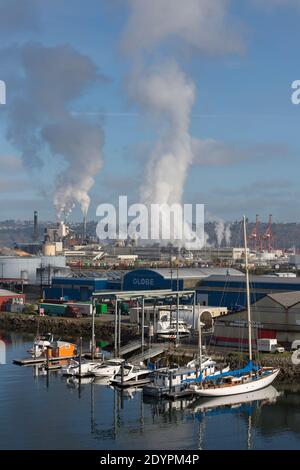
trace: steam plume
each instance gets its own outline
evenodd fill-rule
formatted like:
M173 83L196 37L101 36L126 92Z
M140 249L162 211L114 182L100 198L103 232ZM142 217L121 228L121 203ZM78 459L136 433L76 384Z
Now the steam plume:
M224 234L225 226L224 222L222 219L218 219L215 224L215 232L217 240L217 246L220 247L224 238Z
M241 50L242 44L234 28L227 28L227 0L190 0L186 2L178 0L129 0L130 10L129 18L122 42L123 50L135 57L135 66L139 62L139 72L131 76L128 88L130 96L144 111L159 120L161 131L150 155L146 171L146 179L141 188L141 197L145 203L181 204L186 176L193 159L191 138L189 129L191 110L195 100L195 87L192 81L188 79L176 60L169 61L174 47L181 46L207 53L221 53ZM141 66L144 57L162 44L166 45L167 59L159 66L150 68Z
M20 49L20 63L24 77L22 85L22 93L15 96L12 104L7 135L12 144L21 150L24 166L30 171L45 165L44 151L49 148L51 157L57 157L61 159L59 174L53 200L58 216L67 215L77 202L80 206L82 211L85 215L90 203L89 192L94 183L94 177L101 167L101 151L103 144L103 135L100 125L94 122L72 115L70 108L71 103L82 95L88 86L96 82L101 78L95 65L88 57L81 54L68 45L64 45L53 47L46 47L36 43L27 45Z
M146 176L146 182L141 189L142 199L148 203L164 203L173 204L181 201L184 182L189 164L192 162L191 139L189 134L190 112L195 99L195 86L185 75L176 62L168 62L159 67L155 67L139 76L129 82L129 93L145 112L155 116L162 126L160 135L150 155Z
M230 246L231 240L231 224L229 223L228 225L227 223L224 234L226 245L228 247Z

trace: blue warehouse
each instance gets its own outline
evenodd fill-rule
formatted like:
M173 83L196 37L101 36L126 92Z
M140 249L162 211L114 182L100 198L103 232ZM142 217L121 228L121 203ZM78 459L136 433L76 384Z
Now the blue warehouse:
M223 306L233 310L238 309L245 308L246 304L246 285L245 276L226 276L214 275L203 279L197 284L197 302L203 305L218 306ZM262 276L254 275L250 277L250 299L252 304L269 294L292 291L300 291L300 278L284 278L275 276Z

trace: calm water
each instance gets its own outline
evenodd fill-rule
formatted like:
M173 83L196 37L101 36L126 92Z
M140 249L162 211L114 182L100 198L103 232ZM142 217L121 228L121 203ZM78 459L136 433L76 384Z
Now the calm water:
M12 364L12 359L26 357L26 351L32 344L32 337L13 334L5 336L7 365L0 365L0 449L200 449L300 449L300 387L298 392L277 387L261 391L254 401L213 408L208 408L204 400L193 403L185 401L171 402L151 402L143 400L141 391L132 390L122 394L107 386L94 383L83 384L79 388L77 383L70 383L56 372L51 372L49 376L39 375L39 370L31 367L19 367Z

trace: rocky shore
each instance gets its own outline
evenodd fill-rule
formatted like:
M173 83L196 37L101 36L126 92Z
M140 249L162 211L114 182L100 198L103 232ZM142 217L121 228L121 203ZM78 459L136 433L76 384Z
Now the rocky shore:
M37 330L41 334L51 332L62 337L81 336L88 339L91 335L91 318L70 318L43 316L43 317L35 315L16 314L1 312L0 315L0 329L8 331L17 331L37 334ZM97 339L105 340L109 340L113 337L114 331L114 322L106 319L97 317L95 320L95 334ZM137 332L135 327L126 323L122 323L122 342L126 342L129 341L135 337Z

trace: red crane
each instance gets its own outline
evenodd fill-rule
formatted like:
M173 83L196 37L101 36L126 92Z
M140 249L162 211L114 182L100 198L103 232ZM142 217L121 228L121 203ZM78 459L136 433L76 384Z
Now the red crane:
M259 233L259 229L260 223L259 216L260 215L256 214L256 223L250 235L249 236L250 246L253 252L254 251L255 252L262 248L261 245L261 241Z
M271 252L273 248L273 242L272 225L272 214L270 214L267 228L263 236L263 248L269 252Z

